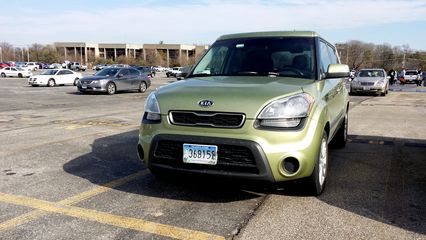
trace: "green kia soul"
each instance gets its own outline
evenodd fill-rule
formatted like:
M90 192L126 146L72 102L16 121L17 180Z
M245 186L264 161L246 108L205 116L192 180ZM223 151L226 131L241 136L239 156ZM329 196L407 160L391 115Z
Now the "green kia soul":
M318 195L323 191L327 174L329 144L344 148L347 138L349 96L344 84L349 74L349 66L340 64L335 47L314 32L289 32L262 32L225 35L219 38L197 64L193 68L185 80L173 83L160 88L150 94L146 101L139 137L138 154L154 174L167 174L171 172L183 172L275 182L279 182L305 178L313 194Z

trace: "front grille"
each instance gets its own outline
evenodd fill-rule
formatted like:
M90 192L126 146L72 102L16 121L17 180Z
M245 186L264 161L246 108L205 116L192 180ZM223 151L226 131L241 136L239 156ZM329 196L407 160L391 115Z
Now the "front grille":
M212 170L234 172L259 174L259 170L256 164L255 158L252 152L248 147L235 145L219 144L214 144L218 146L218 160L216 165L205 165L186 163L183 162L183 144L189 142L166 140L161 140L157 142L154 150L152 162L177 168L200 170Z
M169 116L170 122L175 125L192 126L199 126L219 128L239 128L243 126L245 119L245 115L241 113L231 113L209 112L200 112L178 111L170 111Z
M373 86L374 84L374 82L361 82L361 85L364 86Z

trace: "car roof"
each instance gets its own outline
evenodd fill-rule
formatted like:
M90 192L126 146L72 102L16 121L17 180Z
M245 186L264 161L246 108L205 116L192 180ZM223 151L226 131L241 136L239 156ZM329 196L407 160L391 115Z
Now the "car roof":
M316 32L312 31L266 31L264 32L251 32L243 33L229 34L220 36L217 40L233 39L244 38L268 37L319 37L319 36Z

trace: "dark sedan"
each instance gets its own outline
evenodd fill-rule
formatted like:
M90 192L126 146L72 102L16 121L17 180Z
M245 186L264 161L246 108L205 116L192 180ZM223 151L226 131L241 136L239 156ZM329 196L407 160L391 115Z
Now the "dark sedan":
M105 92L110 95L114 94L118 91L127 90L137 90L142 93L146 91L151 84L150 78L136 69L132 68L105 68L94 75L85 77L80 79L77 85L78 90L83 93L86 92Z

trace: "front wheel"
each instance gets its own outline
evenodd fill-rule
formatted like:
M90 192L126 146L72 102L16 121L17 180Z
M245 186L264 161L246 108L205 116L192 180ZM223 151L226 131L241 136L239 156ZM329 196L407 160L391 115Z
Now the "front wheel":
M19 78L22 78L23 76L20 72L18 75Z
M142 93L143 93L147 90L147 86L145 82L141 82L139 86L139 87L138 91Z
M74 86L76 86L79 79L80 78L76 78L73 83Z
M309 178L309 187L313 195L320 195L323 191L325 187L326 179L328 171L328 145L327 141L328 137L326 132L324 130L321 138L318 157L316 161L314 169L311 176Z
M115 94L116 92L116 88L115 84L110 82L110 83L107 84L106 89L108 94L111 95Z
M54 79L49 79L47 85L48 87L52 87L55 86L55 82Z

